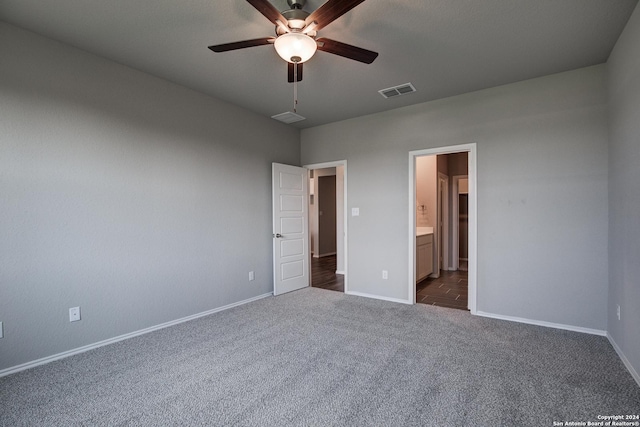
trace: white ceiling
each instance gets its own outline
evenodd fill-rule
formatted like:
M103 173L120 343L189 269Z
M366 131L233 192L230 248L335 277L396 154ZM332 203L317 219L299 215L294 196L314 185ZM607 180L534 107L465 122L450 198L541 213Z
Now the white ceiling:
M368 65L319 51L304 67L304 79L298 86L298 113L308 119L291 125L300 128L313 126L605 62L638 0L410 0L396 1L368 0L320 31L318 35L379 52L377 60ZM0 20L27 29L237 105L268 117L293 109L293 86L286 81L286 65L269 45L216 54L206 48L210 45L274 35L274 25L244 0L0 0ZM397 98L385 99L376 91L411 81L418 92ZM323 0L309 0L304 10L313 11L322 4ZM272 0L279 10L287 9L286 0Z

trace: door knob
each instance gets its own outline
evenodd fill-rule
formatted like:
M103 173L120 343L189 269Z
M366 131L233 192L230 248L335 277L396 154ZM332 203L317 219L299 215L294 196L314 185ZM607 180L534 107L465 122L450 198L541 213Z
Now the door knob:
M279 233L278 233L273 236L276 238L282 238L283 236Z

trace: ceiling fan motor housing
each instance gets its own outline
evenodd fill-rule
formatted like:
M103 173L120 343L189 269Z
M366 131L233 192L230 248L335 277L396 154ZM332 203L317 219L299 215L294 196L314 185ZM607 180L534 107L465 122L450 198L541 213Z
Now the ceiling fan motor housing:
M302 9L306 3L306 0L287 0L288 5L293 9Z
M305 19L309 16L309 12L307 12L301 9L293 8L293 9L282 12L282 16L287 19L288 22L284 24L286 24L293 30L302 30L305 26ZM276 34L280 35L284 33L283 29L276 25Z

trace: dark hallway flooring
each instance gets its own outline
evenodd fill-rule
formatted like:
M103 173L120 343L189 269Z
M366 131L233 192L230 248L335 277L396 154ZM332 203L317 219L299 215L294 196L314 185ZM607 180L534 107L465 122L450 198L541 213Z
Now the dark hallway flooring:
M416 302L419 303L451 308L467 310L468 300L468 271L446 271L442 270L439 278L435 279L429 277L416 284Z
M318 258L311 257L311 265L312 287L315 287L335 291L344 292L344 275L338 274L335 273L337 266L337 260L336 255L332 255Z
M468 300L468 272L460 270L458 271L442 271L440 277L436 279L431 278L427 278L416 284L416 303L427 304L450 308L467 310ZM337 266L337 259L335 255L318 258L311 257L311 267L312 287L341 292L344 292L344 276L335 273Z

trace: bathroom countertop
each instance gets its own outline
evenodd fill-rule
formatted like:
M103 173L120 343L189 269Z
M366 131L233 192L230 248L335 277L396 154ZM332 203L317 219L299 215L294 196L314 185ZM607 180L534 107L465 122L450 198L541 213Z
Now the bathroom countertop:
M433 227L416 227L416 236L420 236L424 235L433 234Z

